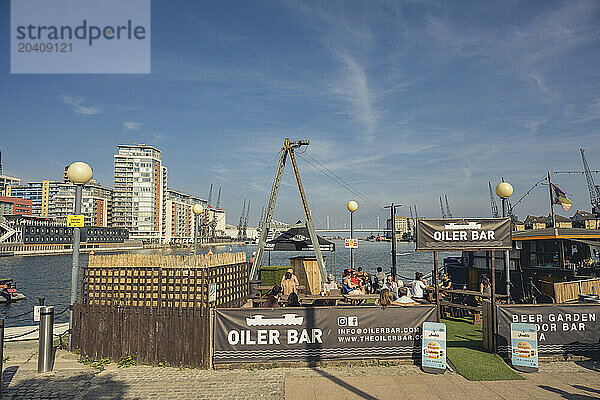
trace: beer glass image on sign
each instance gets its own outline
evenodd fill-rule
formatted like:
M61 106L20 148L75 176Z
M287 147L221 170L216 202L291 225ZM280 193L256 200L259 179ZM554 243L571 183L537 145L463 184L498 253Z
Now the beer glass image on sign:
M298 316L295 314L283 314L283 316L279 318L266 318L262 315L256 315L250 318L246 318L246 322L248 326L261 326L284 325L302 325L304 317Z

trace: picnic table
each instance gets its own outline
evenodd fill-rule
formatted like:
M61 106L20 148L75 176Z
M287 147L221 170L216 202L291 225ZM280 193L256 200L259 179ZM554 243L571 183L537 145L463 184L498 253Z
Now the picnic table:
M345 301L351 304L357 304L363 301L377 299L379 299L380 295L376 294L367 294L355 295L343 294L345 295L341 295L344 297Z
M344 295L329 295L325 296L317 295L304 295L299 297L300 303L304 305L304 304L311 305L315 303L315 302L322 303L326 305L336 305L338 301L344 300Z
M478 291L459 289L440 289L440 295L449 295L449 299L441 300L440 305L441 307L445 307L473 312L473 323L476 324L480 323L480 317L482 309L481 304L475 305L464 304L465 300L465 297L469 297L491 299L491 293L482 293ZM505 299L509 296L501 294L496 294L496 299ZM474 298L471 304L475 304L476 300Z
M263 298L268 292L272 290L273 286L265 285L259 285L254 288L257 290L261 293L259 298ZM305 289L305 285L300 285L297 287L298 293L303 293Z

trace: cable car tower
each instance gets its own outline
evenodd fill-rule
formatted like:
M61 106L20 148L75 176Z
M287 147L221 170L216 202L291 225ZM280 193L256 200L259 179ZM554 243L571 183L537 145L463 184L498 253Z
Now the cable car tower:
M250 272L250 279L254 279L257 275L258 268L261 264L265 246L269 231L271 227L271 223L282 178L285 165L288 155L292 164L293 169L302 204L306 218L306 226L308 230L319 268L322 282L326 280L326 272L323 258L315 229L313 223L309 207L303 187L298 167L294 153L294 149L309 145L309 140L290 141L289 137L285 139L280 153L280 157L269 199L256 252L255 259Z

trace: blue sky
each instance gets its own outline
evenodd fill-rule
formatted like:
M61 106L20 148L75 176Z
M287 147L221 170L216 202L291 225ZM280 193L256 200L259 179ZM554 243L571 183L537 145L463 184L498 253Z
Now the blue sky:
M160 148L169 171L169 187L207 197L210 183L223 187L223 204L228 212L228 222L236 225L244 197L252 200L251 225L255 225L271 188L277 154L284 137L312 140L307 152L380 206L393 202L418 205L420 215L439 217L439 195L448 194L454 216L490 216L487 181L498 183L502 175L515 186L514 203L549 170L582 170L579 148L584 146L591 169L600 169L600 3L593 1L544 2L352 1L256 1L250 2L152 1L152 73L148 75L11 75L9 55L9 1L0 3L0 52L5 55L0 64L0 143L6 173L30 180L61 177L64 164L81 159L93 166L97 180L112 187L112 161L117 143L148 143ZM317 226L329 215L332 225L341 226L348 219L344 204L355 197L299 158L301 172ZM275 218L292 222L303 215L290 170L286 171ZM575 209L590 209L586 182L582 175L556 175L553 179L571 195ZM548 213L548 191L543 187L535 189L514 211L519 215ZM376 216L386 217L386 212L360 200L355 222L373 225Z

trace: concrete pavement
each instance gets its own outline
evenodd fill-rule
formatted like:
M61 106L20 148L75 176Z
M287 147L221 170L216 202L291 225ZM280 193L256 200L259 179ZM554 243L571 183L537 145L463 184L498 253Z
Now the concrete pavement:
M585 399L600 398L600 362L559 362L543 364L539 373L524 375L527 379L518 381L470 382L453 372L435 376L422 373L415 365L386 366L331 366L320 368L288 368L213 370L183 369L168 367L134 366L120 369L113 363L100 372L78 362L78 355L57 351L54 373L37 374L37 341L6 344L3 383L2 387L3 399L233 399L409 399L510 399L514 398L525 399Z

